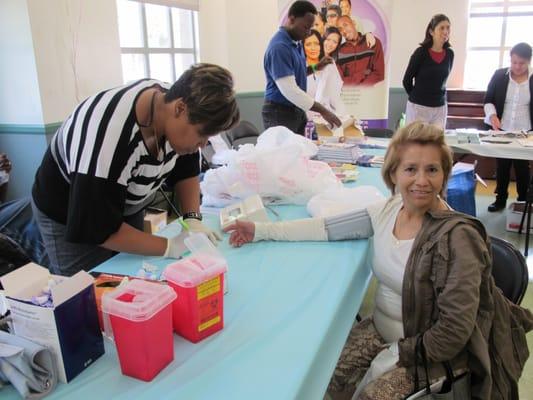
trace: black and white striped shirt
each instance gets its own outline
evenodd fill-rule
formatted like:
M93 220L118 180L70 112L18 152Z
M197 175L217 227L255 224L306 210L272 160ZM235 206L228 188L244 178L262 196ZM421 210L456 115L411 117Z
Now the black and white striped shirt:
M83 101L63 123L54 136L37 173L32 194L38 209L54 220L67 226L67 241L98 244L105 241L112 233L116 232L123 221L123 217L141 209L166 179L170 184L199 174L199 153L179 157L166 141L156 159L148 151L135 116L135 103L142 91L155 86L167 89L168 84L153 80L142 80L101 92Z

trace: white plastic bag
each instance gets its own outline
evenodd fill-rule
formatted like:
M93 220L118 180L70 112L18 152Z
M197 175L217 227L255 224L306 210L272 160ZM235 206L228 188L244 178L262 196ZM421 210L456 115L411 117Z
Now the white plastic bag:
M394 342L389 347L382 350L372 361L370 366L357 388L351 400L357 400L366 385L382 376L384 374L394 369L399 359L398 343Z
M318 151L317 145L303 136L295 134L287 128L282 126L275 126L264 131L258 138L256 146L256 150L265 150L280 149L292 146L298 147L301 155L308 158L316 155Z
M307 204L307 210L312 217L327 217L342 214L351 211L364 208L386 199L377 188L373 186L361 186L354 188L344 188L343 186L324 191L312 197Z
M243 145L231 158L227 166L207 171L201 184L201 188L203 196L203 206L222 206L231 203L232 199L243 199L254 194L258 194L263 198L267 198L279 203L306 204L311 197L329 188L339 188L341 184L327 164L322 162L309 160L310 156L316 154L317 146L302 136L296 135L286 128L282 127L273 127L264 132L259 138L257 145Z

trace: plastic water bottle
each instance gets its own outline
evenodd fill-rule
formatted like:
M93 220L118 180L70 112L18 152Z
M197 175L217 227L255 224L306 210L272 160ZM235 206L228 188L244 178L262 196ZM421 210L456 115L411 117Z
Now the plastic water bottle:
M316 136L314 139L313 135L315 131L315 126L313 122L313 121L308 120L305 126L304 133L305 137L311 140L316 140Z
M405 125L406 121L406 117L405 113L402 113L400 118L398 122L398 128L403 128Z

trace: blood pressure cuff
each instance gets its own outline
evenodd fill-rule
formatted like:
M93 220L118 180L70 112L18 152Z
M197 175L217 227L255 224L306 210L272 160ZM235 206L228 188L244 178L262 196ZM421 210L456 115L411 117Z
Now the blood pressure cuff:
M373 235L373 231L370 217L366 209L362 209L331 217L311 218L271 223L255 222L255 233L253 241L269 240L286 241L329 241L359 239L367 238Z
M5 383L11 383L24 399L39 399L49 394L56 388L58 373L54 358L49 349L24 338L0 331L0 387Z
M358 239L362 239L371 237L374 234L370 217L366 209L361 209L334 216L324 218L324 225L327 233L328 241L332 241Z

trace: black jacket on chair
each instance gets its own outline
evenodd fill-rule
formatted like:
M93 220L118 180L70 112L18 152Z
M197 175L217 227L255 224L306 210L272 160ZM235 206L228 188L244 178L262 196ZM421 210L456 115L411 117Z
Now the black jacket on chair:
M509 80L509 68L507 67L496 70L489 83L484 100L484 104L491 103L495 105L497 116L501 121L503 113ZM529 86L530 94L533 100L533 74L529 79ZM531 125L533 128L533 101L530 102L529 106L530 112Z

